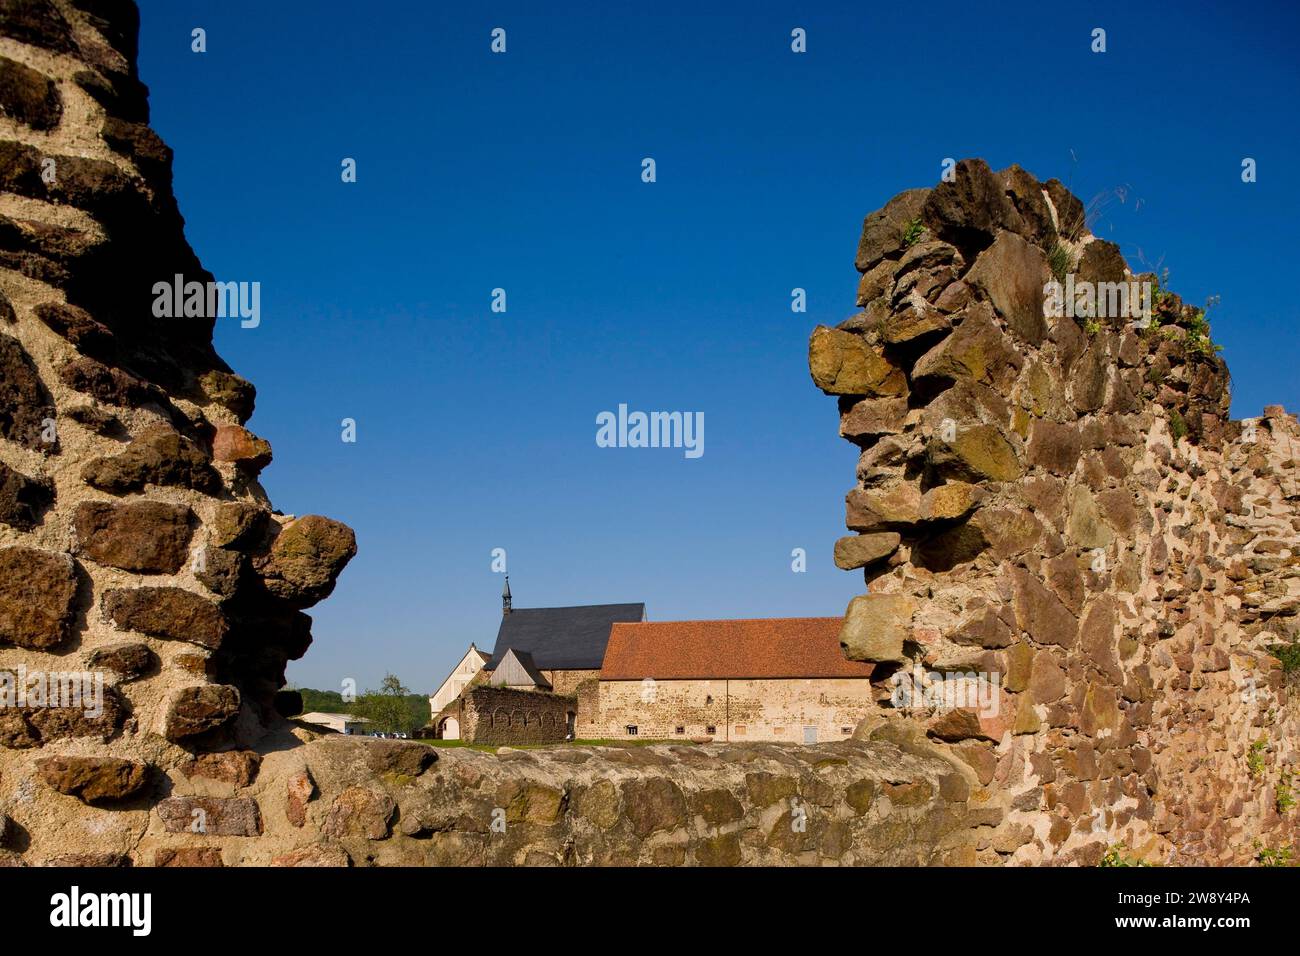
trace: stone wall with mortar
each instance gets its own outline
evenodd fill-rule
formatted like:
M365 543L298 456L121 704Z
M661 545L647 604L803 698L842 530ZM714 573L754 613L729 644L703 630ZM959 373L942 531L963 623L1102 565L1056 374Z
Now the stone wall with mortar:
M835 561L845 569L863 569L869 591L849 606L841 641L850 659L876 661L878 720L907 723L946 745L976 771L986 802L1006 809L1004 844L1011 863L1096 862L1116 844L1153 863L1241 864L1296 841L1298 816L1286 797L1298 760L1295 682L1282 672L1275 648L1296 642L1300 599L1300 514L1295 461L1300 435L1295 417L1274 406L1246 424L1229 419L1229 372L1211 344L1204 314L1154 286L1152 317L1052 318L1044 300L1050 279L1083 284L1159 280L1132 274L1118 247L1089 233L1083 204L1054 179L1041 183L1017 166L995 173L980 160L958 163L954 181L902 193L865 221L857 256L860 312L835 328L818 327L808 354L814 383L839 401L841 436L859 446L856 482L845 500L849 536L835 544ZM933 708L893 693L897 673L999 675L998 708Z
M550 693L484 685L468 689L461 697L460 717L461 739L477 744L512 745L554 743L565 740L568 733L568 715L576 710L577 698Z
M867 678L661 680L648 687L640 681L601 681L599 689L599 725L595 737L603 739L631 738L626 727L636 725L638 738L668 739L708 736L719 742L769 741L801 744L807 727L816 728L817 741L839 741L851 735L862 719L875 709L873 684Z

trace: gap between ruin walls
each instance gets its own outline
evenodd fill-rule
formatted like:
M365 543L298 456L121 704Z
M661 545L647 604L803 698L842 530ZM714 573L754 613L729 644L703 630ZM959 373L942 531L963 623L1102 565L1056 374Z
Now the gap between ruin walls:
M835 328L819 327L810 338L809 361L814 384L839 399L841 436L860 447L856 484L845 498L848 535L834 548L837 565L863 570L870 592L850 603L841 640L849 658L878 662L879 727L901 722L939 741L968 763L1017 834L1009 862L1095 862L1117 845L1153 863L1241 863L1296 840L1295 813L1277 812L1277 794L1296 765L1296 706L1271 645L1296 640L1300 589L1300 515L1295 487L1298 422L1277 405L1246 425L1228 418L1229 375L1199 314L1167 289L1155 294L1154 321L1136 329L1128 316L1091 320L1045 315L1045 287L1052 280L1100 284L1159 280L1131 273L1117 246L1089 234L1083 205L1056 180L1041 183L1017 165L996 173L978 159L958 163L953 181L902 193L865 220L857 255L859 312ZM998 675L998 713L894 708L890 690L895 671Z

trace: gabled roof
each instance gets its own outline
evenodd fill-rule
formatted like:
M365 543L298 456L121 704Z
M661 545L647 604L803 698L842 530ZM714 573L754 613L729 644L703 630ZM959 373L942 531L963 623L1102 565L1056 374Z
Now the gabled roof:
M490 659L490 655L486 652L480 649L472 642L469 649L466 652L435 690L433 694L429 695L430 699L437 696L448 683L455 677L463 663L472 655L476 656L481 661L485 664Z
M601 667L612 624L620 622L639 622L645 618L645 603L630 603L552 608L518 608L503 616L492 657L485 668L494 669L508 648L529 653L538 669L597 670Z
M629 623L614 623L600 674L602 680L680 679L867 678L873 671L873 665L845 659L838 638L844 619L836 617Z
M502 679L502 683L512 686L522 685L525 680L535 686L550 690L552 685L539 671L531 655L525 651L520 651L514 648L507 648L504 653L498 666L494 670L494 678Z

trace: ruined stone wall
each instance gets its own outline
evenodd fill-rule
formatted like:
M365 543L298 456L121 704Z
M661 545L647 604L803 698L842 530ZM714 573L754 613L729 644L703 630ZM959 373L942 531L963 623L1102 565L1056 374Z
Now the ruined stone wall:
M815 384L840 400L840 434L860 448L856 482L846 499L847 536L834 549L840 567L864 570L869 593L852 601L841 638L849 658L877 662L879 718L908 724L947 745L976 771L987 802L1007 810L996 850L1008 862L1096 862L1117 843L1153 863L1238 864L1296 840L1298 820L1285 795L1297 761L1297 711L1273 648L1296 640L1300 591L1300 518L1296 482L1297 421L1275 406L1245 425L1228 419L1229 377L1211 342L1203 313L1153 285L1153 314L1052 316L1050 280L1081 288L1160 278L1133 275L1117 247L1088 233L1083 204L1054 179L1042 184L1017 166L995 173L975 159L958 164L954 181L902 193L865 221L857 256L860 314L811 336L810 365ZM998 678L998 707L953 709L895 693L901 678L919 668L926 677L965 672Z
M356 548L351 530L333 520L275 514L256 478L271 456L269 444L241 427L253 411L254 391L212 351L212 319L154 317L154 284L182 273L187 282L211 280L188 246L171 188L170 151L149 128L146 92L135 74L136 10L130 2L7 0L0 1L0 699L0 775L5 787L0 828L12 860L121 859L146 825L150 803L169 791L185 792L229 758L205 762L204 752L251 746L282 721L276 706L293 711L296 695L278 699L286 661L302 656L311 640L307 608L326 595ZM229 808L240 832L255 829L256 804ZM169 831L182 822L160 812L159 823ZM86 811L111 802L120 812Z
M1007 704L1000 722L893 712L884 667L878 668L878 709L846 742L479 751L327 734L285 719L301 704L282 688L285 665L311 643L306 608L328 595L356 544L337 521L274 512L257 479L271 448L246 430L255 394L211 349L212 319L153 317L155 282L210 279L188 246L170 184L170 150L149 130L146 92L135 73L137 13L131 0L0 0L0 698L0 862L8 865L905 864L1092 861L1110 841L1174 862L1248 859L1254 839L1271 847L1294 838L1294 823L1275 809L1283 772L1294 763L1294 710L1270 647L1295 629L1295 420L1272 412L1251 443L1227 417L1222 364L1169 338L1041 324L1020 303L1052 233L1063 232L1075 269L1115 270L1106 246L1058 226L1073 208L1060 186L992 175L966 163L955 185L906 195L867 224L862 251L864 314L813 339L814 376L844 403L844 433L864 446L850 524L863 532L836 548L841 564L868 568L873 594L850 609L844 641L856 658L1002 671ZM85 673L105 681L101 711L47 696L13 700L17 676ZM949 443L933 437L948 416L962 425ZM1172 440L1172 410L1194 441ZM917 217L933 234L912 242Z
M484 685L467 690L461 697L461 739L477 744L512 745L553 743L563 741L568 733L568 714L578 706L575 698L550 693Z

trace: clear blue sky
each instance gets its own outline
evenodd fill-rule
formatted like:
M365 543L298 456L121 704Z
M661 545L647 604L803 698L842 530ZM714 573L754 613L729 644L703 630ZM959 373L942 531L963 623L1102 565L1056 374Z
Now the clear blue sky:
M1096 231L1170 270L1171 285L1193 303L1223 297L1210 319L1235 376L1234 414L1241 418L1275 401L1300 409L1300 308L1295 290L1297 198L1297 15L1289 4L1046 4L680 3L624 4L142 0L141 75L152 91L153 124L176 152L176 188L191 244L218 279L262 282L262 326L220 325L217 349L260 393L251 427L275 446L263 483L281 510L334 516L356 528L360 549L333 596L314 610L316 644L289 672L298 685L337 689L345 676L372 687L390 670L416 691L432 690L471 641L491 647L499 619L501 576L490 571L490 550L506 547L517 606L645 601L653 619L840 614L863 581L831 564L857 455L837 437L836 405L810 385L805 341L815 323L837 323L854 312L853 256L862 218L902 189L936 182L943 157L977 156L1066 181L1082 199L1123 188ZM634 409L705 412L705 454L596 447L596 414L622 403ZM507 54L489 52L492 28L507 29ZM791 288L807 289L808 313L791 313ZM342 158L358 160L358 183L340 182ZM193 27L207 29L208 53L189 51ZM1089 52L1092 28L1107 29L1107 53ZM792 28L807 29L808 53L790 52ZM1256 158L1260 181L1243 185L1239 164ZM658 182L641 183L641 159L656 158ZM340 441L342 418L357 420L358 442ZM507 289L507 313L489 310L494 287ZM807 573L790 571L794 547L808 550Z

